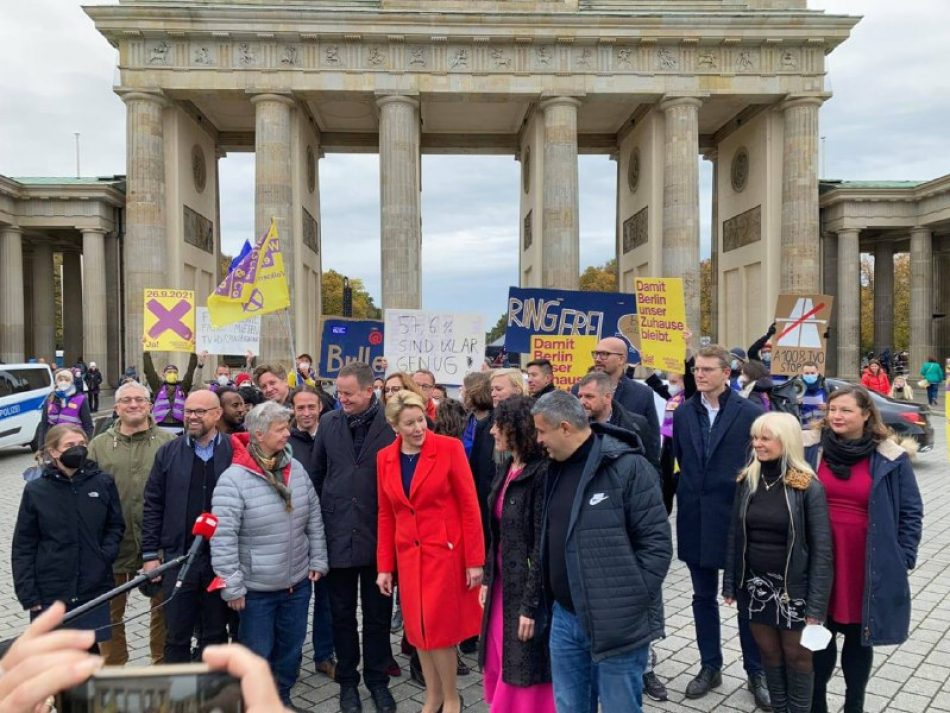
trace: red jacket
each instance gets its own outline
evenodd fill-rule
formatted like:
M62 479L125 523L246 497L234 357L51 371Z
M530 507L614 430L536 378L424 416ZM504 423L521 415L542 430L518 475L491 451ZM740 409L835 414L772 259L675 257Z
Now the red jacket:
M407 499L402 483L400 455L401 437L377 454L378 490L378 529L377 568L379 572L397 572L406 635L410 643L424 650L446 648L479 634L482 611L478 601L478 588L468 589L465 583L465 568L484 567L485 551L479 506L472 476L461 441L427 431Z
M890 391L890 383L887 373L881 368L876 376L872 373L870 369L866 369L863 374L861 381L862 385L870 391L874 391L884 396L888 396Z

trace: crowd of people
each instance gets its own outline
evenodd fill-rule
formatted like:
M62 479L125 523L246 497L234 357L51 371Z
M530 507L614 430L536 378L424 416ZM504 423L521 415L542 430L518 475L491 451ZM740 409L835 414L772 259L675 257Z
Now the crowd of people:
M456 677L465 670L457 650L477 651L488 708L500 712L640 711L643 697L667 700L652 644L665 636L663 587L674 552L669 516L676 503L676 555L689 569L698 661L684 695L698 700L722 684L721 602L737 607L742 658L752 702L760 709L791 713L827 712L825 690L835 667L840 634L847 713L862 711L875 646L900 643L909 636L910 598L907 573L915 564L924 510L908 454L889 434L865 386L826 387L817 363L802 366L802 391L790 409L775 389L762 343L747 351L711 345L687 356L680 373L631 378L626 341L609 336L592 350L592 369L570 392L554 389L552 363L539 358L522 369L500 368L467 375L456 401L428 370L377 376L367 364L349 363L339 370L332 395L318 383L309 355L300 355L292 373L268 363L232 376L225 365L204 385L195 378L207 355L193 355L181 379L176 366L144 364L149 388L131 378L116 389L114 422L93 438L63 381L65 422L50 410L41 450L42 472L24 490L13 539L13 571L17 598L34 619L62 600L70 610L193 549L192 523L205 512L218 518L217 532L184 569L165 572L142 587L150 602L151 662L178 663L223 656L217 646L238 641L268 662L282 706L291 707L311 615L314 666L337 683L342 713L362 712L361 682L376 712L398 709L388 685L400 667L393 661L390 633L401 628L413 679L426 687L423 713L456 713L464 707ZM112 665L128 662L122 595L72 622L96 634L80 642ZM813 654L804 633L821 625L831 632L831 644Z

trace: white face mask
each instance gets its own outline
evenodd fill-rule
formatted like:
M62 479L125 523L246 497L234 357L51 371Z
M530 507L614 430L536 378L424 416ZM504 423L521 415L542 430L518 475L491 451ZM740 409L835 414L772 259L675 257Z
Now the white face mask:
M63 391L67 391L74 385L72 381L60 380L56 380L56 386L57 390Z
M230 381L229 377L226 375L219 375L217 378L218 385L223 386L227 386Z
M678 384L668 384L668 390L671 396L675 396L681 393L683 389L682 385Z
M311 366L309 362L299 362L298 367L299 371L305 374L309 372Z

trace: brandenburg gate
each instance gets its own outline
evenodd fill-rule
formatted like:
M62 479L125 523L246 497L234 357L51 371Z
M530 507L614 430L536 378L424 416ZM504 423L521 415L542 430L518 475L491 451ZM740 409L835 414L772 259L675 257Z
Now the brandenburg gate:
M519 271L522 286L577 288L579 272L578 153L606 154L617 160L616 248L622 289L630 291L637 275L681 276L686 281L688 321L699 334L699 156L713 162L714 321L720 341L747 345L768 322L778 292L819 292L822 282L818 217L818 114L827 97L825 56L846 38L858 19L809 10L803 0L283 0L120 0L119 5L86 7L97 28L119 50L120 94L128 113L126 264L126 352L136 355L142 319L137 297L145 287L194 288L202 301L216 285L220 235L217 159L230 151L254 151L256 160L255 216L258 235L277 217L290 276L298 346L312 351L319 337L321 256L319 158L329 151L380 154L382 304L386 307L420 307L421 153L508 154L521 161ZM267 344L273 355L288 353L276 328Z

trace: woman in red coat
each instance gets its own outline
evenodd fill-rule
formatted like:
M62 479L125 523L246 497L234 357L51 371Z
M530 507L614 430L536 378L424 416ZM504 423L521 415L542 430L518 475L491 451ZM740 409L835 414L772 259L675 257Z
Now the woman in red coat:
M422 713L457 713L462 707L456 684L457 663L455 646L461 641L479 634L482 612L478 598L485 555L480 513L473 480L461 441L427 430L424 402L416 393L401 390L387 399L385 416L398 435L396 441L377 454L379 512L378 516L377 583L383 594L392 595L393 571L398 570L406 639L418 649L426 683L426 701Z
M884 396L889 396L890 384L888 376L877 359L872 359L869 364L867 370L863 373L861 382L864 387L871 391L876 392Z

